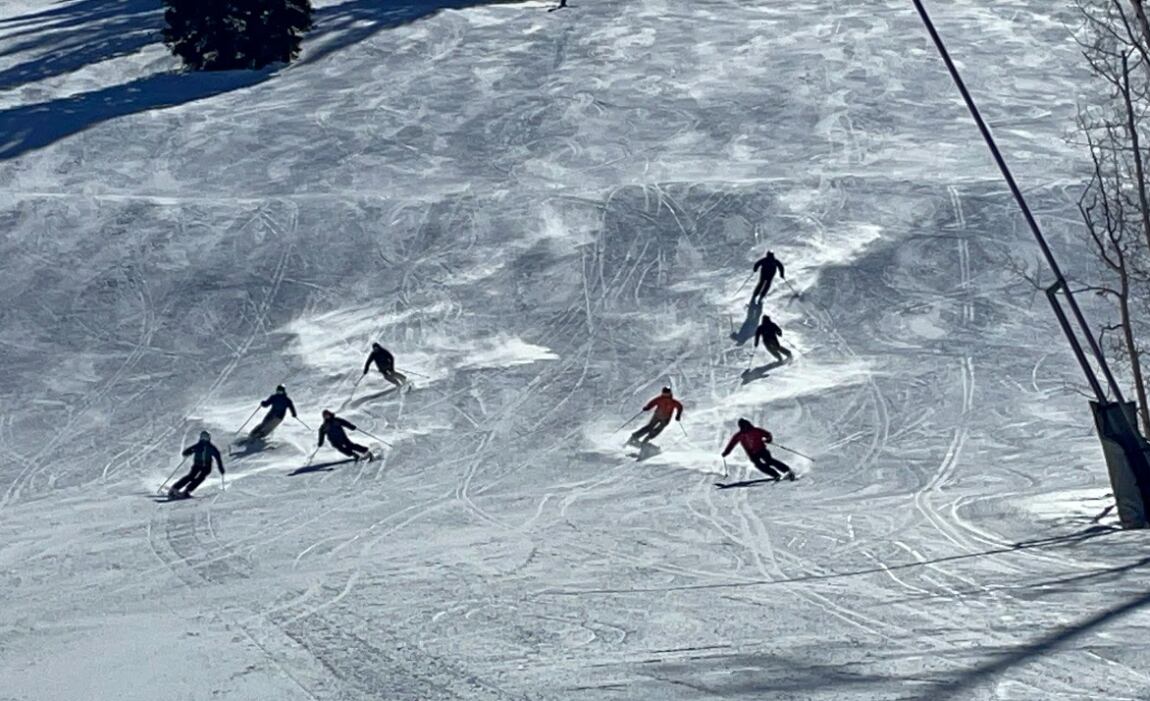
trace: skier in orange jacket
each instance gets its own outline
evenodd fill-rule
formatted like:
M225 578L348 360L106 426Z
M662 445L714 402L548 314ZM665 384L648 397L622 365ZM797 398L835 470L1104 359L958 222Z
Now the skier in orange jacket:
M777 481L781 478L780 472L786 475L786 479L793 481L795 477L794 473L788 465L772 457L766 445L773 441L773 436L769 431L755 426L748 420L741 418L738 421L739 430L730 440L722 454L724 458L733 450L736 444L741 444L748 457L756 468Z
M673 414L676 421L681 420L683 405L672 396L672 391L670 387L663 387L661 395L652 399L644 406L643 411L655 409L648 423L636 431L632 433L628 441L628 445L639 445L639 439L643 437L642 443L648 443L662 432L669 423Z

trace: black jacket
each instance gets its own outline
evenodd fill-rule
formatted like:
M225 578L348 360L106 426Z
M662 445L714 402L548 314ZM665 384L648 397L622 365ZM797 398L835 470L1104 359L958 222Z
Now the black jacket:
M783 264L775 258L768 256L757 261L754 265L753 270L761 270L761 277L773 277L776 270L781 278L785 279L785 272Z
M780 327L772 321L767 321L760 324L756 331L755 342L755 346L757 347L761 338L764 346L777 345L779 337L783 334Z
M196 467L211 469L212 460L214 459L218 465L221 475L225 472L221 455L217 448L209 441L201 441L181 451L183 456L194 455L193 462Z
M270 396L261 403L261 407L272 407L269 413L274 415L281 419L285 417L287 411L290 411L293 417L297 417L297 413L293 403L287 395L277 393Z
M394 370L394 355L387 350L381 347L372 351L367 360L364 367L365 375L373 362L381 372L388 372Z
M343 429L356 430L356 426L341 418L337 417L332 418L324 421L319 430L319 446L324 445L325 435L333 444L345 444L351 442Z

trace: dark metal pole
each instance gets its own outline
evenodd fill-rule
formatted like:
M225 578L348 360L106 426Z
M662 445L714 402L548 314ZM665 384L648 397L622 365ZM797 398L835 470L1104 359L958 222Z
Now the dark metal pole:
M1096 396L1102 403L1103 390L1098 381L1097 376L1090 367L1080 343L1069 327L1069 322L1056 296L1058 289L1064 285L1061 281L1053 284L1044 291L1055 313L1059 323L1070 342L1073 351L1080 364L1083 368L1089 382Z
M1111 371L1100 348L1063 275L1048 245L994 139L966 87L943 42L920 0L913 0L915 6L951 76L962 96L987 145L1057 280L1055 287L1061 287L1076 321L1086 338L1095 360L1103 372L1113 395L1118 402L1125 404L1122 392ZM1108 402L1084 355L1078 352L1078 358L1084 372L1095 390L1099 402ZM1055 308L1064 332L1073 347L1080 350L1080 346L1062 312L1048 289L1048 297Z

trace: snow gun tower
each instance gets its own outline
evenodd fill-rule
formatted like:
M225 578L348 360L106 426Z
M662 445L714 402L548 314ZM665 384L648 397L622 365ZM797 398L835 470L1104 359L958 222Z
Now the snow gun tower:
M921 0L912 0L940 55L965 102L1042 252L1056 280L1045 291L1048 300L1095 397L1090 403L1096 428L1100 438L1121 523L1126 528L1144 528L1150 526L1150 446L1138 430L1134 403L1126 401L1099 346L1013 176L1002 156L993 137L975 104ZM1083 338L1104 378L1110 393L1106 393L1083 347ZM1064 302L1074 320L1072 325L1063 306Z

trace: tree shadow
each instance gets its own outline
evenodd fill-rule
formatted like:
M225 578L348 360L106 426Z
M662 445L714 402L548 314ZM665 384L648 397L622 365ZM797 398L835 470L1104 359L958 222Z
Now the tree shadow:
M523 0L389 0L385 3L378 0L347 0L336 5L317 9L313 15L314 25L313 31L305 39L305 49L299 63L309 63L319 61L337 50L365 40L381 31L405 25L434 15L444 10L462 9L482 5L503 4L512 5L523 4Z
M11 159L43 147L109 120L140 112L189 103L260 83L274 74L273 68L259 71L251 71L168 73L157 74L110 87L30 105L24 105L0 110L0 160Z
M166 72L83 93L0 110L0 160L8 160L49 145L104 122L132 114L185 104L261 83L276 74L278 66L252 71L194 72ZM5 71L0 88L77 70L85 65L131 52L152 41L158 41L162 17L151 0L80 0L45 11L3 20L8 26L29 26L16 32L30 37L17 47L29 48L33 42L59 42L58 50ZM378 32L413 22L443 10L493 4L521 4L521 0L399 0L382 3L377 0L351 0L315 11L315 28L304 37L304 53L297 64L312 63ZM32 26L40 20L48 24L42 28Z
M1083 636L1104 625L1133 613L1150 604L1150 592L1135 597L1121 604L1069 625L1057 628L1034 640L1007 651L996 658L960 673L956 678L935 684L929 691L921 696L922 701L945 701L949 699L970 698L975 687L987 682L1013 667L1027 663L1034 659L1055 651L1064 645ZM1134 569L1150 563L1150 558L1145 558L1136 563L1105 571L1109 573Z
M341 465L356 462L353 458L346 459L313 464L298 468L287 476L294 476L318 472L327 472L334 471L334 467Z
M159 3L154 0L79 0L57 5L47 10L0 19L0 30L5 30L5 47L0 52L0 58L33 51L35 57L0 71L0 91L16 89L26 84L76 71L86 66L133 53L147 45L159 41L163 18Z
M822 574L807 574L781 579L675 585L628 589L627 592L660 592L752 588L832 580L929 567L944 563L1014 553L1022 550L1075 545L1090 539L1110 534L1123 532L1120 528L1108 526L1092 526L1081 531L1032 541L1022 541L1009 545L978 552L960 554L898 564L884 564L880 566ZM1074 579L1105 576L1113 570L1105 570L1100 572L1078 575ZM1139 566L1141 562L1118 569L1128 569ZM591 590L598 593L609 590Z
M888 688L892 684L901 685L924 680L867 673L850 669L848 665L828 663L813 663L809 658L791 657L775 651L708 655L705 659L688 659L684 661L658 661L648 665L645 675L665 683L694 690L703 698L809 698L812 693L832 689L844 691L848 689L865 694L865 688Z
M730 337L738 347L754 338L760 319L762 312L762 302L753 302L748 304L746 316L738 331L731 333Z

